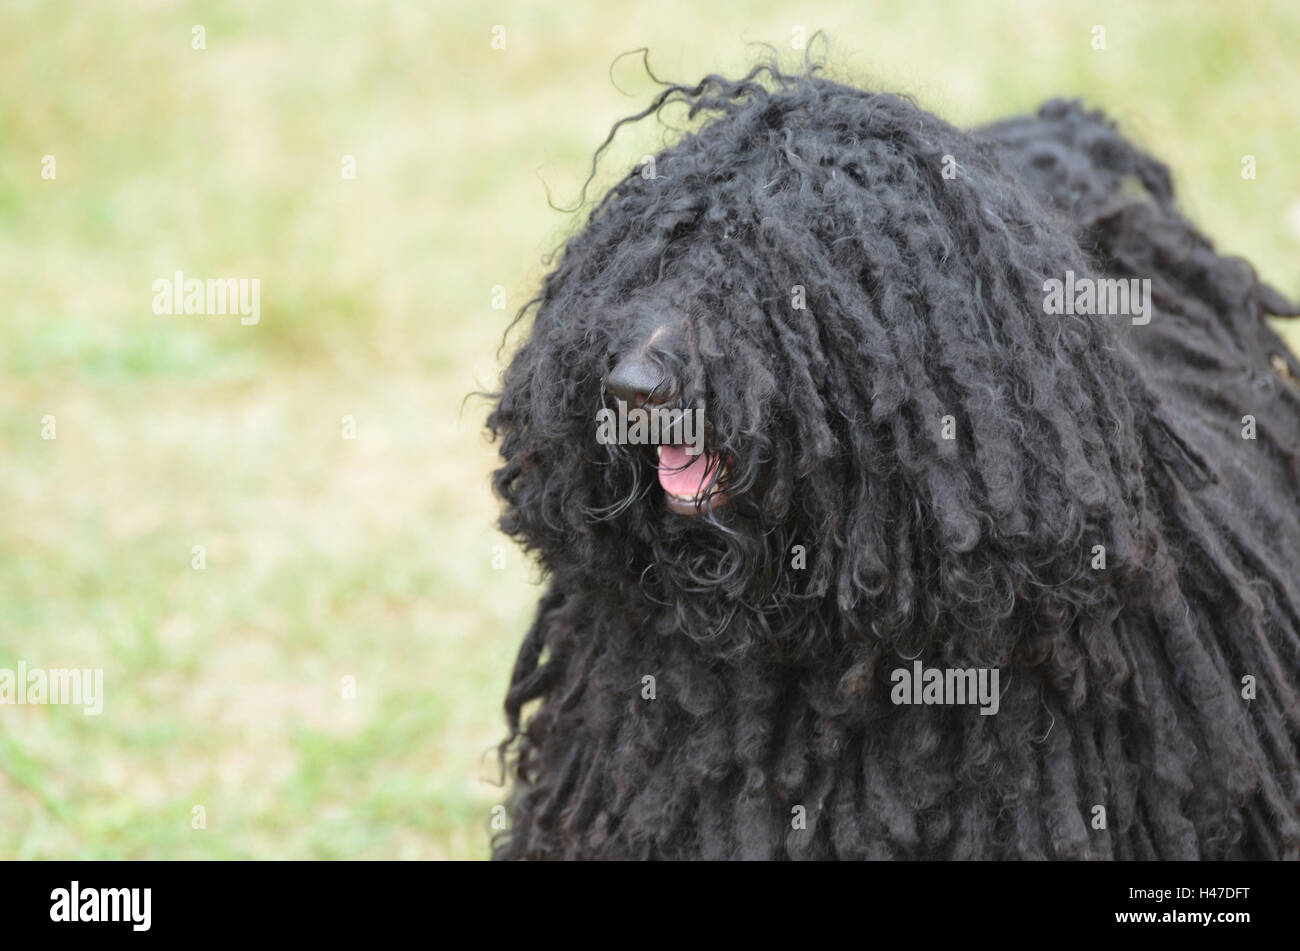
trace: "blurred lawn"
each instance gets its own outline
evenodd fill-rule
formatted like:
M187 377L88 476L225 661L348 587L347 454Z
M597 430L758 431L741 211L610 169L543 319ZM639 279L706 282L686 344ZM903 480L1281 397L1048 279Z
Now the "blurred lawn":
M547 209L541 178L569 205L611 121L642 106L652 88L631 57L608 69L618 53L646 45L659 75L684 79L743 68L766 40L788 49L794 27L828 32L837 75L915 94L923 104L962 125L1029 109L1053 94L1080 94L1109 110L1174 166L1186 207L1226 249L1246 255L1283 291L1300 296L1299 8L1293 3L972 3L866 2L725 5L572 3L150 2L8 2L0 10L0 285L4 290L0 395L0 667L104 667L107 699L100 718L62 707L0 707L0 857L243 857L466 858L486 855L501 694L536 591L532 568L510 547L504 570L493 570L495 504L485 483L495 455L482 436L483 403L461 398L495 382L495 353L510 313L491 309L492 286L505 285L511 312L536 289L544 256L575 220ZM247 328L235 317L156 317L150 283L179 269L193 277L259 277L262 322ZM602 170L606 182L661 137L647 124L621 138ZM1242 154L1257 156L1258 180L1241 180ZM358 180L341 178L341 156L357 156ZM207 546L207 570L191 569L191 546ZM40 179L43 155L57 157L57 181ZM191 50L191 25L206 27L206 51ZM1107 51L1091 49L1092 26L1107 27ZM40 439L44 415L57 417L57 440ZM357 439L341 439L342 416L356 416ZM207 829L191 830L191 808L206 807ZM490 49L494 25L506 26L506 50ZM341 697L344 676L357 678L356 699Z

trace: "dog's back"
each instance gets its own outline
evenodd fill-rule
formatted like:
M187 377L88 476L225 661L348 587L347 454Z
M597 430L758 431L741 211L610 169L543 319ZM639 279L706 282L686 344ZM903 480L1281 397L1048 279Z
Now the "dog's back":
M1211 481L1218 484L1236 518L1222 517L1232 526L1243 563L1270 580L1293 611L1300 602L1300 396L1300 363L1269 323L1268 316L1300 316L1300 308L1262 281L1247 260L1218 254L1211 240L1177 210L1170 169L1127 139L1100 111L1088 111L1075 101L1052 100L1034 115L993 124L978 131L1000 148L1045 205L1067 218L1098 271L1148 292L1160 319L1144 322L1118 320L1122 341L1134 354ZM1285 656L1295 645L1278 644Z

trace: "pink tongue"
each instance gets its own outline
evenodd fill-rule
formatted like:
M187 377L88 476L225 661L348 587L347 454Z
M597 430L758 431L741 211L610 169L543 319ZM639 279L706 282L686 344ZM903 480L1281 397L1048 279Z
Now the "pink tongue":
M659 460L659 480L662 488L673 495L694 498L710 484L717 466L717 455L704 451L691 456L683 445L663 445Z

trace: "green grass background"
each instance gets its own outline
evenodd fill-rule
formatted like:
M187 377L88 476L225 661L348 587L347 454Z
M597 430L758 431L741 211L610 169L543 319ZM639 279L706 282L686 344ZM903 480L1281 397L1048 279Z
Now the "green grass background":
M543 258L576 221L547 207L543 182L562 206L575 202L592 153L614 120L643 106L653 85L622 52L647 45L655 71L676 80L745 68L769 41L788 55L796 29L827 31L833 75L915 95L923 105L962 125L1030 109L1052 94L1076 94L1105 107L1174 166L1184 205L1226 249L1248 256L1281 290L1300 296L1300 7L1292 2L939 2L863 0L833 3L359 2L4 2L0 22L0 667L103 667L107 708L98 719L63 707L0 707L0 858L476 858L485 856L505 679L537 593L533 568L510 546L498 570L483 404L463 397L495 382L502 329L544 274ZM234 317L154 317L150 282L179 269L198 277L260 278L262 323L246 328ZM621 137L602 167L599 186L658 143L663 133L647 124ZM357 156L358 180L341 178L341 156ZM1258 179L1241 179L1241 155L1256 156ZM191 569L191 546L206 546L207 570ZM57 180L40 179L43 155L56 156ZM341 416L356 416L357 439L341 439ZM44 415L57 417L57 440L40 438ZM191 49L192 25L206 27L206 50ZM190 828L193 806L205 806L207 829ZM506 287L507 310L492 308L493 286ZM493 26L505 26L506 49L491 49ZM1096 25L1106 27L1107 49L1091 48ZM345 676L356 677L356 699L341 696Z

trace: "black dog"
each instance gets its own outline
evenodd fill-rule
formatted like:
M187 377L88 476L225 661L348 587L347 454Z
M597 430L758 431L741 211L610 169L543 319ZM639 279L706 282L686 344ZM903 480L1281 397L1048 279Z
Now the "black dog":
M964 134L903 99L762 67L743 79L667 87L639 119L676 100L707 122L616 184L567 243L535 302L532 330L508 367L489 425L505 458L494 483L505 504L501 526L540 558L550 585L519 654L507 700L511 827L494 842L498 858L1283 858L1300 853L1300 369L1264 316L1299 313L1239 260L1223 257L1175 209L1168 170L1077 104L1053 101L1037 114ZM704 446L613 445L597 438L599 410L704 410Z

